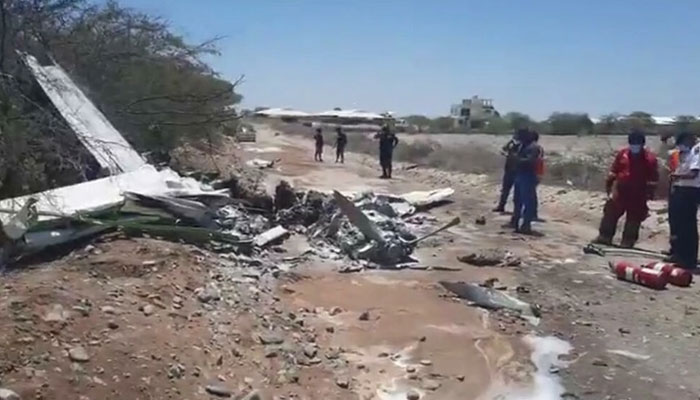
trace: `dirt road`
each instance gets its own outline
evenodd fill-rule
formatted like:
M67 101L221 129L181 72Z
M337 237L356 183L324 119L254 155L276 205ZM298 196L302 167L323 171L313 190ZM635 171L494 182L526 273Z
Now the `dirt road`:
M282 158L277 177L289 178L295 185L321 189L374 190L399 193L411 190L452 186L458 193L455 203L432 211L441 220L458 214L465 222L433 247L419 248L422 263L462 268L460 272L438 274L405 272L390 274L392 280L418 279L426 284L442 279L477 281L495 277L508 287L522 286L529 289L521 298L543 306L543 323L535 329L524 325L521 334L532 331L540 335L554 335L570 342L574 348L569 367L557 370L566 385L568 398L597 399L626 399L659 398L698 399L700 383L692 377L699 365L694 356L700 348L700 317L697 306L700 297L697 287L683 288L672 287L660 292L613 279L607 268L607 259L582 254L582 246L594 237L603 202L603 194L556 187L540 187L542 213L548 222L536 227L545 236L540 238L523 237L500 228L508 217L489 213L499 188L487 177L420 168L404 171L397 167L396 178L389 182L377 179L375 159L362 155L351 155L345 165L330 163L319 164L311 161L310 142L297 137L271 136L262 128L262 143L284 149L273 156ZM476 249L506 247L523 258L523 266L516 269L476 268L458 264L454 256ZM666 205L662 200L651 203L652 214L644 224L640 247L660 250L666 247L668 239ZM478 216L486 216L485 227L473 223Z
M468 399L480 400L629 399L698 399L700 384L695 378L700 322L697 287L656 292L610 278L604 258L583 255L580 247L594 235L603 197L593 193L549 187L539 190L545 223L537 226L544 237L523 237L499 228L509 217L489 213L497 188L489 177L398 166L393 181L380 180L373 158L349 153L344 164L313 162L311 141L275 133L259 125L259 142L235 150L238 157L280 160L272 170L266 170L264 183L271 191L281 178L302 189L399 193L449 186L456 190L455 201L423 215L427 225L437 225L459 215L463 224L422 243L415 252L419 262L411 269L340 273L344 259L309 253L305 235L295 234L268 254L265 263L232 254L218 254L188 246L146 238L136 240L113 234L66 255L5 275L0 296L0 387L14 390L24 399L199 399L219 397L297 399ZM508 312L488 312L457 300L437 283L443 281L482 282L496 278L495 286L542 308L542 321L536 326ZM486 249L507 249L523 260L518 267L475 267L457 261L458 256ZM645 223L643 247L663 248L666 235L664 205L656 202L652 217ZM566 352L566 342L573 347L564 364L550 368L549 352ZM552 335L565 342L541 340ZM486 225L474 223L482 215Z

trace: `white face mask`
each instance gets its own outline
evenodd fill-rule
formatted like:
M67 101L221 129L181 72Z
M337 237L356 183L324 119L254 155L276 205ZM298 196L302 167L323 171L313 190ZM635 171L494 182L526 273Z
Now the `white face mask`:
M629 147L631 153L634 154L638 154L642 151L643 147L643 145L639 144L630 144Z

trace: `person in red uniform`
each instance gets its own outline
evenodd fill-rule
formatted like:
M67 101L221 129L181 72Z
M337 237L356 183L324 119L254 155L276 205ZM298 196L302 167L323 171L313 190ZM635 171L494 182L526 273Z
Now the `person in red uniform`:
M632 248L637 242L642 221L648 216L647 200L653 199L659 179L658 168L658 162L655 154L645 148L645 135L640 132L632 132L628 137L629 146L620 150L616 155L606 182L606 191L608 199L605 205L599 229L599 235L593 242L610 245L614 237L618 220L626 213L626 218L621 243L622 247Z

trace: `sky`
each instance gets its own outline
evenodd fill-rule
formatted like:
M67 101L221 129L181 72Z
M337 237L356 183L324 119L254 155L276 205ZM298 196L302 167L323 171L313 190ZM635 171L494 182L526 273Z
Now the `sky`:
M588 112L593 118L610 112L628 113L639 109L659 116L700 115L700 1L692 0L330 0L120 0L123 5L160 16L169 21L174 30L195 43L219 36L221 55L209 61L222 76L232 80L245 74L245 83L239 88L244 97L243 106L291 107L307 111L321 111L336 107L435 116L449 114L450 105L473 95L492 99L499 112L521 111L543 119L553 112Z

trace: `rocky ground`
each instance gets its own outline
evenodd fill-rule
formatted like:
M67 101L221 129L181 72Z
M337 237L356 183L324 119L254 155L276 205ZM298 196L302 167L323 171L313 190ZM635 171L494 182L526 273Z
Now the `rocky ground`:
M280 399L558 399L698 399L700 384L694 377L700 322L697 287L656 291L612 279L602 257L582 255L581 247L594 233L603 198L598 194L553 187L541 187L542 213L547 222L538 226L544 237L522 237L500 227L509 217L488 213L498 188L490 177L399 166L393 181L378 180L373 158L349 154L346 164L313 163L309 140L278 135L261 125L258 144L222 148L216 160L225 164L227 155L278 160L277 165L256 178L271 191L282 178L303 189L401 193L413 190L451 186L457 191L453 202L421 216L428 225L439 225L458 215L464 223L422 243L415 252L420 262L404 270L366 270L354 273L340 273L348 260L311 251L306 235L297 233L256 259L230 253L219 253L154 238L129 238L115 233L47 261L37 261L4 275L0 295L0 386L25 399L205 399L218 397ZM537 327L509 312L488 312L465 304L438 285L444 281L490 282L506 292L541 307L542 320ZM565 391L533 394L526 388L536 386L530 348L523 337L556 335L574 346L565 363L545 373L563 383ZM522 261L518 265L476 267L456 260L464 254L505 248ZM666 235L664 205L660 201L645 225L643 247L663 248ZM12 398L10 392L0 390L0 400Z

